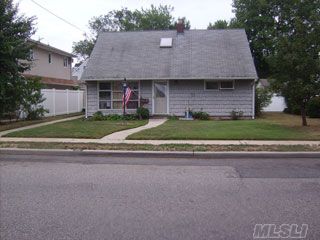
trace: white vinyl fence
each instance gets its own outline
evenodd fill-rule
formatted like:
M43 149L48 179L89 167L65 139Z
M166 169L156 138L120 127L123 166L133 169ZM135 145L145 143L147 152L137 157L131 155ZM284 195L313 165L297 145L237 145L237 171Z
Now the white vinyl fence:
M47 116L53 116L72 113L79 112L81 112L83 108L83 103L84 91L80 90L71 90L65 89L67 90L46 89L42 89L41 92L43 94L43 98L46 100L42 103L43 107L49 111L46 115Z

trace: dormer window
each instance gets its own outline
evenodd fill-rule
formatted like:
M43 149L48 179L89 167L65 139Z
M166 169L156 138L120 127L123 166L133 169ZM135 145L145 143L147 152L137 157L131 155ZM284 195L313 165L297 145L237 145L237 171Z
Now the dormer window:
M160 43L160 48L171 48L172 46L172 42L173 42L172 38L161 38Z

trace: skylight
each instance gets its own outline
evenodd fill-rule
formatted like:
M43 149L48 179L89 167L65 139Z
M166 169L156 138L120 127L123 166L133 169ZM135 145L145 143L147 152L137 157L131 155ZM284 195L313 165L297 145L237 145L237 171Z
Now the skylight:
M160 44L160 48L171 48L172 46L172 38L161 38Z

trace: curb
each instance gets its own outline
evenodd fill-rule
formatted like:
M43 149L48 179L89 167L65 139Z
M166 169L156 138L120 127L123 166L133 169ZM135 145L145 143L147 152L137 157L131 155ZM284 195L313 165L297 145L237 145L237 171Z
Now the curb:
M82 150L60 149L32 149L10 148L0 148L0 155L2 154L29 155L45 155L55 153L56 156L62 155L65 156L77 156L108 157L119 157L142 158L150 157L155 158L186 158L219 159L238 158L242 159L255 158L299 158L316 158L320 160L320 152L253 152L195 152L185 151L187 152L179 151L129 151L107 150Z

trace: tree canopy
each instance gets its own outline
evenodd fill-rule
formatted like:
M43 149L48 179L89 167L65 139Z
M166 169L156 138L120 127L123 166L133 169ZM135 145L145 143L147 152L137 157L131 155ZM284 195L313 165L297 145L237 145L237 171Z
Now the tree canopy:
M254 57L259 76L273 78L273 85L274 89L288 100L299 106L301 110L302 124L307 126L305 108L307 103L314 97L320 93L320 64L319 60L320 44L320 0L289 0L285 1L273 0L234 0L233 5L237 21L244 26L249 40L252 53Z
M217 29L225 29L229 28L229 23L225 20L218 20L213 23L213 24L210 22L207 28L208 30Z
M33 17L29 18L18 14L18 7L13 4L12 0L2 0L0 3L0 120L6 114L12 113L18 109L23 99L27 83L25 78L20 74L29 68L31 45L27 43L27 39L34 33Z
M164 30L175 29L176 25L176 21L172 15L173 7L166 5L161 5L158 7L151 5L151 7L146 9L143 8L139 10L137 9L132 11L126 8L123 8L119 10L114 10L109 12L105 15L101 15L93 18L89 21L90 34L87 34L87 39L77 42L73 43L73 52L81 58L87 58L90 54L93 48L95 42L99 33L103 31L129 31L152 30ZM190 29L190 21L183 17L186 29Z
M306 106L310 100L320 94L320 4L320 0L308 0L307 2L300 0L288 0L285 2L280 2L274 5L274 10L273 10L276 28L275 29L275 35L272 42L272 51L267 58L270 64L272 77L274 78L273 85L276 90L296 105L300 107L303 125L307 126L306 113Z

